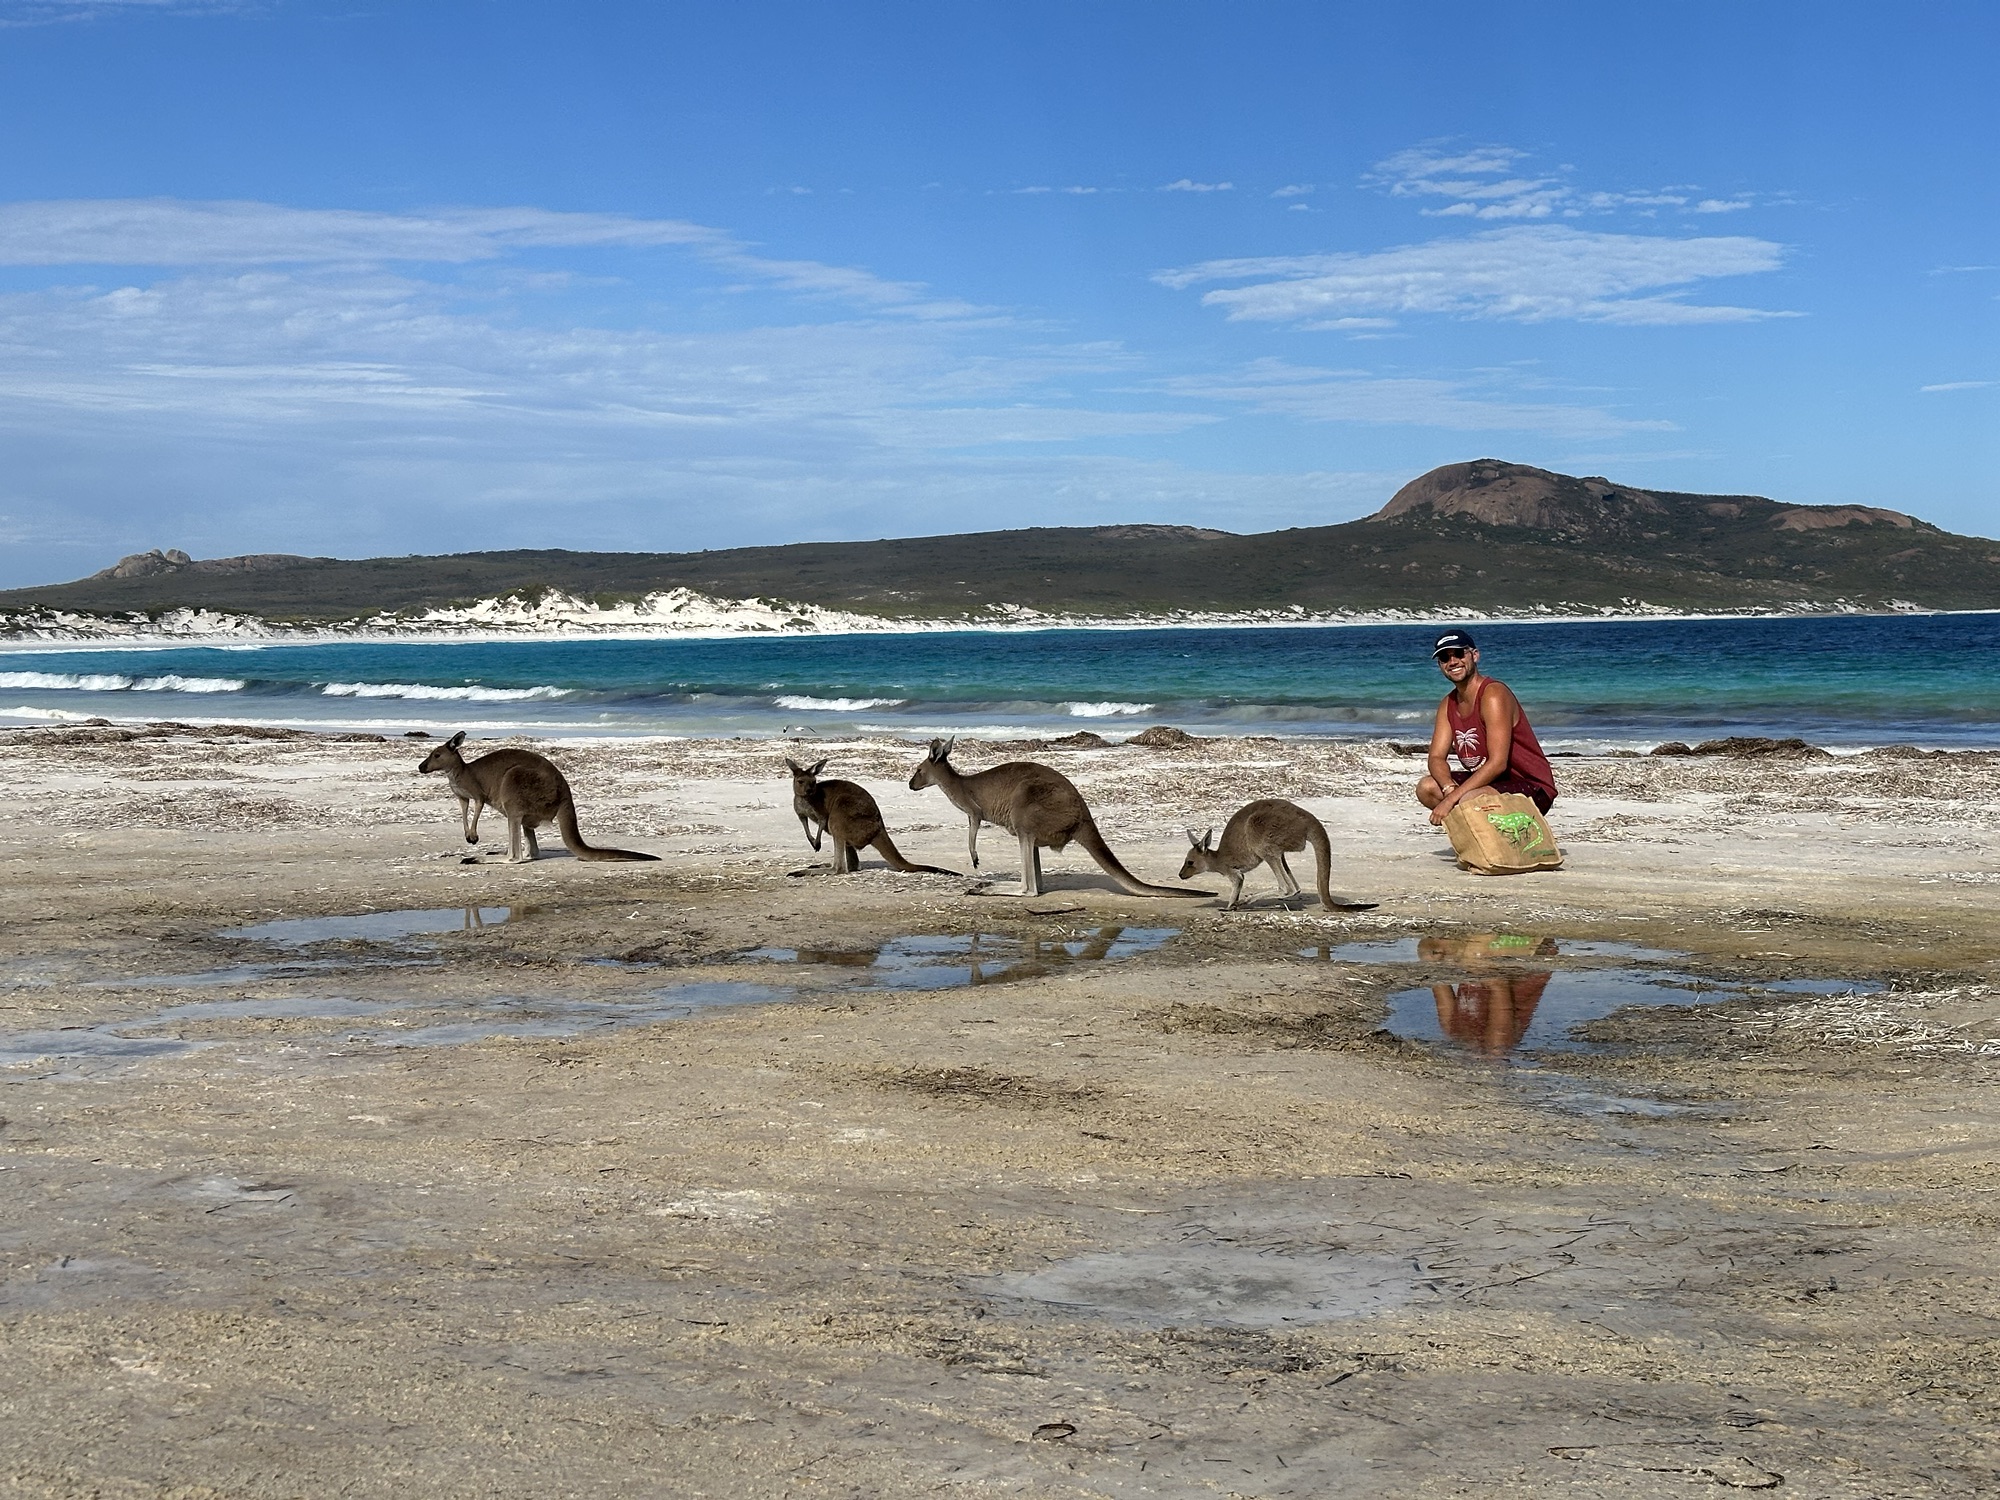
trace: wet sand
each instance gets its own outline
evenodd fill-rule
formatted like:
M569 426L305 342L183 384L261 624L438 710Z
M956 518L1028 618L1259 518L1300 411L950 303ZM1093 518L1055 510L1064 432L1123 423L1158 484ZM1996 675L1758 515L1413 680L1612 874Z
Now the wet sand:
M38 1496L553 1495L1687 1495L1722 1486L1819 1496L1980 1495L2000 1486L1995 1230L2000 1076L2000 756L1559 759L1564 871L1496 880L1458 872L1406 794L1422 763L1387 746L1216 739L1183 749L1041 752L1080 783L1129 866L1170 884L1186 840L1255 795L1294 796L1333 830L1336 890L1382 903L1362 914L1280 906L1260 871L1247 910L1121 894L1075 851L1044 859L1052 891L1028 902L943 876L811 874L776 744L742 741L561 743L588 837L662 853L662 864L465 863L447 788L412 774L422 743L31 730L0 735L0 780L13 813L0 841L0 1466L13 1494ZM936 792L908 793L913 746L849 741L812 749L873 789L909 858L964 868L963 821ZM446 914L337 935L257 925L405 910ZM1012 838L988 829L981 850L1004 892L1017 876ZM1674 1000L1602 1012L1603 996Z

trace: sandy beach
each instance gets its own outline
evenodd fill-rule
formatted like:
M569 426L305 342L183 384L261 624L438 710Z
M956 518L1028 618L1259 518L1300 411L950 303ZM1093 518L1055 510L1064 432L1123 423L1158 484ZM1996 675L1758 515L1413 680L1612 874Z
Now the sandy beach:
M18 1496L1031 1496L1680 1495L1733 1487L1826 1497L1978 1495L2000 1487L1995 1239L2000 1077L2000 753L1558 758L1564 870L1497 880L1460 872L1408 794L1422 761L1387 744L1214 738L1179 748L1033 751L1077 781L1129 867L1172 884L1187 840L1255 796L1293 797L1332 831L1336 889L1379 908L1328 915L1250 876L1247 907L1124 895L1076 850L1045 858L1051 891L1022 901L1013 839L986 831L984 895L968 877L812 871L783 768L793 752L870 786L908 858L964 870L964 822L939 793L905 789L919 747L895 741L597 740L539 744L569 775L587 837L661 854L660 864L496 863L506 829L489 813L483 862L467 864L449 789L414 772L426 741L176 728L65 727L0 733L0 901L0 1473ZM1555 1019L1597 994L1644 1002L1539 1032L1509 1061L1502 1002ZM1426 1036L1473 998L1487 1006L1454 1044ZM967 769L1028 752L961 742Z

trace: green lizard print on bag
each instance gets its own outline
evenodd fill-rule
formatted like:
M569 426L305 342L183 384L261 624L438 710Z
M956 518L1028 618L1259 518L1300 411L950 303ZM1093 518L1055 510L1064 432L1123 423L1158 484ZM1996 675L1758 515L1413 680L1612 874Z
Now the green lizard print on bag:
M1534 849L1543 842L1541 829L1537 819L1531 814L1517 812L1513 813L1487 813L1488 821L1508 839L1525 853Z

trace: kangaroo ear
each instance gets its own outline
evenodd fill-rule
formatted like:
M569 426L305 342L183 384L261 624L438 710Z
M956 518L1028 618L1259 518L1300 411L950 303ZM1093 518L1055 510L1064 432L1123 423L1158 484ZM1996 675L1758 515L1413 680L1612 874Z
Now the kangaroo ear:
M459 731L450 738L446 743L444 748L454 748L460 745L466 739L466 731Z
M935 758L941 761L947 759L954 749L956 741L955 736L947 738L943 743L941 748Z
M1202 839L1198 836L1190 829L1183 829L1190 843L1191 847L1198 848L1202 847Z
M1204 834L1200 845L1205 849L1211 848L1214 837L1215 831L1212 826Z
M807 769L807 774L817 777L829 762L830 756L820 760Z
M791 772L795 774L806 774L805 769L799 765L789 757L785 757L785 763Z

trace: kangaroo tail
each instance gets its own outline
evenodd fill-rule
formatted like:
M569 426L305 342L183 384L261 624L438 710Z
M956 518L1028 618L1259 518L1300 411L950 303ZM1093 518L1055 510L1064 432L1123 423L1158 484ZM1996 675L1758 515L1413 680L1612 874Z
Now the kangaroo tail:
M873 842L871 846L883 856L890 869L904 873L929 873L958 876L959 872L928 865L911 863L899 851L885 829Z
M1330 842L1322 824L1314 817L1307 830L1307 839L1315 855L1317 875L1317 889L1322 907L1326 910L1363 910L1375 908L1379 903L1336 900L1330 892Z
M657 855L621 849L596 847L587 843L580 832L576 818L573 798L565 797L557 809L556 820L562 842L577 859L587 861L658 861Z
M1108 846L1093 822L1087 820L1077 826L1073 839L1127 892L1138 895L1181 897L1209 897L1216 893L1210 890L1165 887L1144 882L1127 870Z

